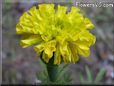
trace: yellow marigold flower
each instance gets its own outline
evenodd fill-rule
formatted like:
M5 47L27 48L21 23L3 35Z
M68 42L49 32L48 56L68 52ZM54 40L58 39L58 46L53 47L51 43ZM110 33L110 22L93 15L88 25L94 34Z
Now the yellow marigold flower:
M18 25L17 23L16 30L17 34L22 35L22 40L21 38L20 44L25 48L34 44L37 44L34 48L37 53L39 54L43 53L42 57L44 60L44 61L48 63L48 62L50 59L50 58L54 57L54 64L60 64L62 60L62 58L65 63L73 62L74 63L78 61L79 57L79 55L86 57L88 57L90 54L90 46L94 44L96 39L89 31L90 29L94 28L94 26L88 18L82 17L84 16L80 13L80 9L77 8L73 6L72 7L70 12L66 13L67 9L67 7L58 5L58 9L56 11L54 8L54 4L40 4L38 9L37 7L33 7L22 15L20 19Z

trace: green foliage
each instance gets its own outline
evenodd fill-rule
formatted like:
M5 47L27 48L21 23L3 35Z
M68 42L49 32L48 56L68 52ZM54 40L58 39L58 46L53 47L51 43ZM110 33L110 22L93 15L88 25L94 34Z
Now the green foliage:
M72 4L72 0L68 0L69 4Z
M96 77L95 82L100 82L98 81L102 80L103 77L105 73L105 69L103 67L99 72Z
M84 82L85 84L85 81L81 73L80 75L80 79L83 85Z
M106 71L104 68L100 69L100 70L96 76L95 80L92 76L91 70L87 67L89 66L86 66L85 68L87 76L87 79L84 78L82 74L80 74L80 80L82 84L93 84L94 83L95 84L100 82L103 78Z
M87 77L87 79L89 83L92 83L93 80L91 71L90 70L88 67L88 66L85 67L88 79Z
M41 70L44 70L39 73L37 73L37 76L38 80L41 80L41 83L45 84L49 82L50 82L49 79L48 75L45 64L42 62L43 61L39 59L40 64L43 69Z
M41 83L45 84L49 82L50 82L48 77L48 73L47 75L46 71L41 71L43 72L37 73L37 77L40 81L41 79Z
M67 84L71 83L72 80L70 72L68 72L68 64L62 66L61 64L58 68L58 71L57 76L56 83L61 84Z
M51 82L48 75L48 71L46 69L46 65L40 60L41 67L43 68L43 72L42 70L39 74L38 72L37 75L38 80L41 80L41 84L67 84L71 83L72 79L71 77L71 73L69 72L68 71L68 64L64 65L62 64L58 66L58 71L55 72L57 72L57 76L55 82Z

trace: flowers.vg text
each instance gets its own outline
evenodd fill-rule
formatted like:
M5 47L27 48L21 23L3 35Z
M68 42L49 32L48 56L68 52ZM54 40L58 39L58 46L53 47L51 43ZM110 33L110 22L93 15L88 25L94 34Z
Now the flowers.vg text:
M113 7L114 4L112 3L105 3L101 2L93 3L88 3L76 2L75 5L79 7Z

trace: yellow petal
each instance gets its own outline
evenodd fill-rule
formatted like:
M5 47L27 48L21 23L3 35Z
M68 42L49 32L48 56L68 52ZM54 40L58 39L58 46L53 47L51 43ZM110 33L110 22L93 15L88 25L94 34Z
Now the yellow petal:
M85 44L78 44L77 46L81 49L85 50L89 50L89 47Z
M63 16L66 15L67 7L58 5L58 8L56 13L57 17L61 18L65 17Z
M50 58L43 52L43 53L42 57L45 62L48 63Z
M31 17L32 16L36 15L37 11L36 6L31 7L33 8L29 8L31 9L27 12L30 13Z
M54 64L60 64L61 60L61 56L59 48L59 44L54 54Z
M48 42L45 47L45 51L44 49L45 54L47 54L47 55L50 59L53 55L53 52L56 51L56 41L55 40L51 40L53 41Z
M19 34L26 34L27 33L32 34L31 29L24 27L20 24L17 24L16 27L16 33ZM26 28L26 29L25 30L25 28Z
M68 51L68 47L67 42L62 45L60 45L60 52L62 56L65 63L67 63L71 62L71 54L69 50Z
M42 43L37 45L34 47L34 50L39 54L43 51L46 45L46 43Z
M93 29L94 27L94 26L91 21L87 18L85 18L84 21L86 28L87 29Z
M41 41L41 37L38 35L24 35L22 38L21 42L20 40L20 45L24 47L22 48L25 48L36 43L40 42Z
M83 15L79 13L80 9L76 8L77 7L72 6L71 10L67 15L69 20L73 25L74 23L74 25L73 29L74 28L76 23L77 24L76 26L77 28L77 25L82 26L83 25L79 25L81 22L82 24L83 19Z
M69 47L71 51L71 58L73 63L77 62L79 59L77 49L76 45L72 43L69 43Z
M78 48L78 52L81 56L88 57L90 54L90 48L89 50L85 50L80 48Z
M39 4L39 9L40 13L43 18L47 18L47 19L53 16L55 11L54 8L54 4L41 4L40 6Z

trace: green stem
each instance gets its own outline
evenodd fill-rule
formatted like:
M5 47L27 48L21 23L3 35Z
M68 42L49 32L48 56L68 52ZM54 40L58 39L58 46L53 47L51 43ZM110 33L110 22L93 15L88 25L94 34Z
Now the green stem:
M49 62L46 64L47 68L48 74L49 77L51 82L55 82L57 77L58 67L58 65L54 65L53 62L54 64L54 58L51 58Z
M41 60L45 63L47 70L49 78L51 83L54 83L56 81L58 69L58 65L55 65L54 62L54 57L52 57L47 64L41 57ZM41 56L42 56L42 55L41 54Z

